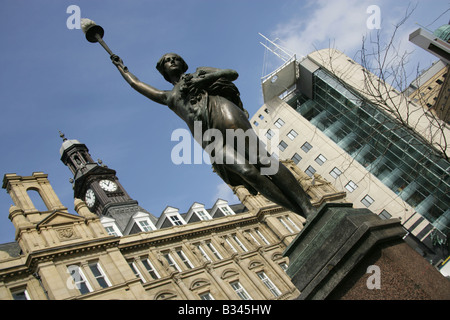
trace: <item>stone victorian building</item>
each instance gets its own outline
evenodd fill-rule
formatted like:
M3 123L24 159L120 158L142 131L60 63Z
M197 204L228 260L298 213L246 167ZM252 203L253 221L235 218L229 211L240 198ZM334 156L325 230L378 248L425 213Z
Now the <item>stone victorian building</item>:
M61 159L74 175L74 213L62 204L50 184L47 175L37 171L30 176L4 174L3 187L10 195L14 203L9 210L9 217L16 229L15 241L0 245L0 299L140 299L230 300L245 299L293 299L300 294L285 272L289 262L283 255L284 249L302 228L304 219L270 202L260 195L253 196L243 187L236 187L234 191L242 203L230 206L225 200L218 199L213 208L207 209L200 203L195 203L182 215L177 208L167 207L158 218L140 207L119 182L115 171L93 161L86 146L78 141L65 139L61 148ZM312 178L298 169L291 160L285 163L292 170L311 198L314 205L318 206L327 201L343 202L345 193L339 192L317 174ZM47 211L37 211L28 194L29 190L37 191L47 207Z

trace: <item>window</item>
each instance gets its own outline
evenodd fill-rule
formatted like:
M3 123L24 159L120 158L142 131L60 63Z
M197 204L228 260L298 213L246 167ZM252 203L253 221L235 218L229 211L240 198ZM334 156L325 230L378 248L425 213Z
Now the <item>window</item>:
M286 219L290 224L291 225L298 231L300 231L299 227L291 220L289 216L284 217L286 218Z
M319 165L323 165L323 162L324 164L327 160L321 153L315 160L315 162L319 164Z
M264 110L265 113L269 114L270 112L266 107Z
M275 297L277 297L281 295L281 293L279 290L267 276L264 272L260 272L256 274L258 275L258 276L266 286L272 294L274 294Z
M298 134L295 130L292 129L287 135L291 140L294 140L295 138Z
M276 123L274 123L277 128L281 128L285 123L281 118L279 118L274 122Z
M278 265L280 266L282 270L286 272L288 268L288 267L287 263L283 262Z
M153 279L159 279L160 277L156 270L149 260L149 259L146 258L141 260L142 263L152 278Z
M188 269L192 269L193 267L192 263L191 263L182 250L178 250L176 251L179 257L184 264Z
M270 140L275 134L271 129L268 129L268 130L265 135L267 138L268 139Z
M278 219L282 224L290 233L294 233L294 232L283 218L279 217L278 218Z
M278 147L281 151L284 151L286 149L288 145L282 140L281 141L279 144Z
M13 297L13 300L31 300L29 295L26 289L27 288L14 288L16 289L11 289L11 293Z
M171 255L169 254L171 253L168 253L164 254L164 256L168 263L170 267L172 267L178 271L181 272L181 270L174 260L173 259Z
M113 219L105 216L100 219L100 220L108 235L113 236L122 236L122 234L116 224L115 219Z
M337 167L334 167L332 171L331 170L330 174L333 178L337 179L342 173Z
M140 272L133 261L128 261L128 263L129 265L136 277L140 278L141 282L145 283L146 282L145 279Z
M368 207L375 201L368 195L367 195L360 201L367 207Z
M305 153L309 152L312 148L312 144L311 146L308 142L305 142L301 147L301 148Z
M349 192L353 192L358 186L352 181L351 180L345 185L345 189L349 191Z
M385 210L383 210L379 215L380 218L384 220L389 219L393 216Z
M239 239L236 235L233 235L233 238L240 248L245 252L249 251L247 249Z
M86 277L79 266L75 265L70 265L67 269L74 282L74 287L78 289L82 295L93 291L92 287L86 279Z
M102 288L105 288L111 286L111 284L103 271L101 267L98 263L92 263L88 265L91 271L98 283Z
M225 240L228 245L230 246L233 251L233 252L237 253L238 252L229 240L227 237Z
M112 226L106 226L105 228L108 234L112 236L118 236L118 235L114 227Z
M202 299L200 300L215 300L211 294L212 293L206 292L208 293L204 293L198 296Z
M204 210L198 210L194 212L197 214L201 221L202 220L209 220L211 219L208 213Z
M252 300L252 298L251 297L238 281L236 281L229 284L231 285L231 286L239 297L243 300Z
M248 233L248 234L255 243L259 246L261 245L260 243L252 233L250 230L246 232Z
M223 206L225 207L220 207L220 209L224 214L225 215L233 215L233 211L227 206Z
M262 239L265 244L269 245L270 243L258 229L256 229L256 232L258 236Z
M174 215L169 217L173 225L183 225L182 221L180 220L178 216Z
M201 253L202 255L207 261L212 262L212 261L208 255L204 250L201 245L198 245L197 247Z
M286 216L282 217L278 217L278 219L283 225L290 233L295 233L294 228L296 231L300 231L300 228L291 220L289 216Z
M141 230L143 230L145 232L152 231L152 229L148 222L149 221L143 220L137 222L139 223Z
M213 244L209 242L206 244L208 248L209 248L216 258L220 260L223 259L219 252L216 249L213 245Z
M313 176L316 171L312 166L308 166L308 167L305 171L305 172L309 177L313 177Z
M260 124L256 121L255 121L252 123L256 126L258 126Z
M302 159L303 158L296 153L292 156L291 160L293 160L295 164L298 164Z
M264 116L260 114L259 113L258 118L261 120L265 119L264 118Z

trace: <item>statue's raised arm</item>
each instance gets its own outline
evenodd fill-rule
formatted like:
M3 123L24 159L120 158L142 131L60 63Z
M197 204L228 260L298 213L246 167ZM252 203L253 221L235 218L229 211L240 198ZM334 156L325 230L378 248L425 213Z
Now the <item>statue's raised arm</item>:
M164 91L157 89L154 87L139 80L135 75L130 72L126 66L124 66L122 59L116 55L111 55L111 59L113 63L117 68L123 77L130 85L133 88L137 91L155 102L165 105L167 105L168 91Z

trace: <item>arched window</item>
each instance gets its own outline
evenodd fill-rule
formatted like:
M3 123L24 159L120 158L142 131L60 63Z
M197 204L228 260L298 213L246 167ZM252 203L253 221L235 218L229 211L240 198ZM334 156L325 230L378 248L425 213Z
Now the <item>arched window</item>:
M82 163L78 155L76 155L75 154L74 159L77 165L81 165Z

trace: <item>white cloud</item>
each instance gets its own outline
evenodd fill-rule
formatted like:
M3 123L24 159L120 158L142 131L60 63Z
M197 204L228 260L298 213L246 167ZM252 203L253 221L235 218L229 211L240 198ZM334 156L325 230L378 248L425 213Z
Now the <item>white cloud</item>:
M334 1L321 0L317 1L309 1L300 8L297 13L293 13L290 19L281 23L276 26L270 36L271 39L279 38L281 45L300 56L304 56L316 50L330 47L338 49L359 62L359 52L362 47L364 37L366 38L365 47L367 51L377 50L375 44L379 32L381 47L385 46L391 39L396 25L404 18L406 13L414 9L415 4L408 1L390 2L386 0L338 0ZM398 30L388 56L387 60L394 64L402 57L405 51L411 52L416 48L409 41L409 34L417 28L413 20L421 15L417 7L412 16ZM374 12L366 11L371 4L380 7L381 30L367 28L367 22ZM418 61L411 61L411 68L415 69ZM414 69L408 73L415 74ZM280 65L279 61L273 64Z
M278 25L273 33L277 37L281 39L286 47L300 55L305 55L314 50L332 46L334 42L337 48L349 50L360 47L362 37L367 31L366 21L369 16L366 12L367 8L370 4L370 1L347 0L333 1L320 0L315 2L313 7L310 2L305 12L300 12L294 16L290 21Z
M216 189L217 191L214 197L213 202L220 198L221 199L228 201L230 204L234 204L239 202L239 200L232 190L226 183L223 182L218 185L217 185Z

